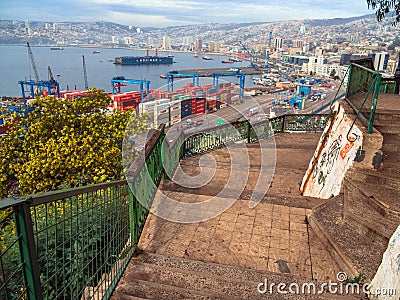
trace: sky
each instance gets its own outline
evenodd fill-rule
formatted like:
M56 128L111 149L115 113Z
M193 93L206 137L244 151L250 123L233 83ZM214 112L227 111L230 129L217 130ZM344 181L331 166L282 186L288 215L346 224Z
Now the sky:
M16 0L10 1L0 0L0 19L11 20L29 20L54 22L95 21L108 21L126 25L145 27L149 26L156 27L161 27L209 23L241 23L277 21L299 19L323 19L359 16L375 12L368 9L367 0L337 0L333 1L319 0L233 0L226 1L222 0L41 0Z

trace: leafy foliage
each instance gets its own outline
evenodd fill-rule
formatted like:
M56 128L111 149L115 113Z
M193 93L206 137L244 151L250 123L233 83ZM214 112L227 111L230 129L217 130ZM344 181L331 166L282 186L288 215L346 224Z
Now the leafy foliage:
M398 24L400 20L400 1L396 0L367 0L368 8L372 8L375 12L377 19L379 22L386 18L390 16L394 17L394 21L392 23L394 26Z
M0 138L0 198L12 194L19 194L23 195L53 190L67 186L71 187L81 185L120 179L123 175L122 157L121 152L125 129L128 120L136 125L135 129L139 131L145 128L145 116L137 115L131 116L132 111L116 112L111 113L106 109L111 100L102 90L93 89L87 95L68 101L51 97L38 97L32 104L35 109L24 118L19 117L16 113L6 116L9 118L7 122L9 129L6 136Z

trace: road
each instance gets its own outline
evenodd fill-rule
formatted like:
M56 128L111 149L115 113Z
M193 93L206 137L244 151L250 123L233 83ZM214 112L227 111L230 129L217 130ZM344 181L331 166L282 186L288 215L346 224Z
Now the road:
M244 103L236 104L232 104L220 109L215 112L208 114L196 116L190 116L182 120L181 126L189 133L196 132L209 128L214 127L222 120L226 123L240 120L249 119L252 121L260 120L265 117L265 118L269 117L270 109L272 106L272 101L277 100L277 95L273 94L264 94L262 95L256 96L249 99L244 99ZM314 101L306 100L305 109L299 110L298 113L303 114L309 114L320 108L326 104L331 102L337 94L338 95L342 94L345 90L343 86L338 92L337 88L340 82L337 82L334 88L327 88L319 87L318 90L323 93L326 93L327 97L324 99ZM250 117L248 115L250 109L259 106L259 112ZM194 125L195 121L202 120L202 124L195 126L191 125L189 126L185 123L189 118ZM329 106L327 106L321 113L329 113Z

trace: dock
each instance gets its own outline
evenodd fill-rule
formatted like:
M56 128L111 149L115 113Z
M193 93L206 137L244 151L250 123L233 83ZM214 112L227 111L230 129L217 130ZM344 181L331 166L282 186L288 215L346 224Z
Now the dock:
M193 69L177 70L173 70L178 73L183 74L197 74L201 77L212 77L214 73L230 72L234 72L229 68L209 68L207 69ZM256 70L255 68L251 67L234 67L240 69L240 73L247 75L257 75L262 74L262 70ZM166 78L168 74L161 74L160 77L162 78Z

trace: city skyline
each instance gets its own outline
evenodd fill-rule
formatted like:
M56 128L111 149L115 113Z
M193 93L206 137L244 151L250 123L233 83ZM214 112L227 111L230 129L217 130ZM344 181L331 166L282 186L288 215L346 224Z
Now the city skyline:
M366 0L340 0L330 3L320 0L307 0L295 1L291 0L283 2L275 0L267 1L250 0L245 2L234 0L227 1L223 0L193 0L189 1L175 0L164 1L160 0L149 0L144 2L137 0L87 0L79 1L75 0L67 1L25 1L17 0L12 3L0 2L0 19L17 20L29 20L59 22L72 21L78 22L107 21L128 25L143 27L161 27L210 23L243 23L279 21L301 19L324 19L354 17L374 13L368 6Z

